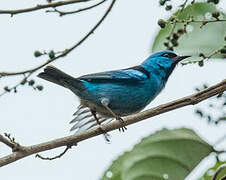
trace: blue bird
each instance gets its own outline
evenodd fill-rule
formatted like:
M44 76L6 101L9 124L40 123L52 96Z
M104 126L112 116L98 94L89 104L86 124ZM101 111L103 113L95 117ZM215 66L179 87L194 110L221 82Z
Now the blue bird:
M69 123L75 123L71 130L71 131L76 130L76 132L80 132L101 124L110 122L114 119L120 120L122 123L122 128L123 132L126 128L123 124L123 120L121 117L133 114L138 112L145 108L161 91L164 87L168 79L178 62L191 56L179 56L171 51L166 50L164 51L158 52L152 55L139 65L125 69L116 70L112 71L108 71L86 75L75 78L63 72L52 66L47 66L42 73L37 76L41 78L57 84L71 90L74 94L78 96L80 100L80 104L77 110L74 114L75 118Z

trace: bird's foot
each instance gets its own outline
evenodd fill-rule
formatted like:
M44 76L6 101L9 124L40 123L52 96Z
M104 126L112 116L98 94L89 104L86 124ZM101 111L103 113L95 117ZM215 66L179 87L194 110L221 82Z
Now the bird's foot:
M110 101L108 100L110 99L105 98L104 97L101 101L102 104L110 114L114 117L115 117L115 119L120 121L122 125L123 126L119 128L120 133L122 131L123 132L128 129L126 127L124 124L124 122L122 118L114 113L108 106Z
M116 120L119 120L121 123L122 127L119 128L120 133L121 131L124 132L127 130L126 125L125 127L124 121L120 116L116 116Z
M105 140L109 145L111 143L111 139L110 141L111 137L110 134L106 133L103 134L103 135L105 139Z

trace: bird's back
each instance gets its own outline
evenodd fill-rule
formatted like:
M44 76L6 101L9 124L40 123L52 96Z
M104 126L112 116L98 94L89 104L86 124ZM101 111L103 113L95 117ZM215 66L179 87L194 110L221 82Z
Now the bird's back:
M97 105L100 112L102 106L100 101L103 97L109 99L109 106L117 115L124 116L132 114L138 112L144 108L152 100L156 97L160 88L159 85L159 79L149 73L148 75L136 69L130 68L116 71L110 71L99 73L92 74L83 76L77 79L81 79L86 90L84 90L81 98L85 102L87 106L92 105ZM106 112L104 108L102 113Z

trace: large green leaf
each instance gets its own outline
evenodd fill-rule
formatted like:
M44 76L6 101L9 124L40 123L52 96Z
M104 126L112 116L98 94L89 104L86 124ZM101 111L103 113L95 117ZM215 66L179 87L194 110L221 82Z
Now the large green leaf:
M191 55L194 57L183 61L184 64L187 61L200 61L202 58L198 54L202 53L206 56L210 55L216 50L223 48L224 45L226 45L226 41L223 40L226 35L226 21L223 22L219 22L209 23L204 26L200 29L201 23L195 23L193 22L189 24L190 28L193 31L188 32L180 37L178 41L179 45L180 46L174 47L174 51L180 54L187 55ZM173 16L177 18L182 20L183 19L187 20L192 15L195 20L202 20L206 19L206 15L211 17L211 13L217 11L216 6L212 3L196 3L193 5L188 5L180 15L179 9ZM173 24L168 24L167 26L159 31L153 43L152 48L152 52L154 52L166 49L163 42L166 42L166 38L171 32ZM177 32L177 30L183 28L183 24L180 23L176 25L174 32ZM216 58L223 58L226 56L219 53L212 57ZM220 19L226 19L226 15L221 12ZM217 19L211 18L210 20L215 20Z
M172 130L164 129L153 134L143 139L129 152L127 152L122 155L116 160L112 164L109 168L104 174L101 180L162 180L166 179L171 180L182 180L197 166L200 161L214 151L212 147L198 136L194 131L187 129L183 128Z
M216 178L216 180L220 180L223 178L221 177L226 177L226 161L218 161L220 162L216 162L216 164L211 168L206 171L204 175L200 178L198 179L201 180L212 180L212 178L216 172L216 171L220 166L225 168L221 168L221 169L217 175Z

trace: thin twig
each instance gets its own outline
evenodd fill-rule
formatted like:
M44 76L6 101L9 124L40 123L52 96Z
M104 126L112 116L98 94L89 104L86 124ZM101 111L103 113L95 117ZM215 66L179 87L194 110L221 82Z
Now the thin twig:
M12 149L15 147L15 144L9 140L9 139L4 137L4 136L0 134L0 142L4 143L6 145Z
M33 7L29 8L20 9L12 10L0 10L0 14L10 14L11 16L11 17L16 14L27 13L27 12L31 12L43 9L50 8L55 8L61 6L77 3L86 2L91 1L92 0L69 0L65 1L60 1L51 3L43 4L39 4Z
M174 24L181 23L185 24L185 23L189 24L187 23L201 23L203 24L199 27L201 28L205 25L209 23L224 22L226 22L226 19L222 19L210 20L196 20L192 19L188 20L183 20L177 19L172 23Z
M180 16L183 11L188 1L189 0L185 0L183 4L180 6L182 7L180 11L180 15L179 13Z
M55 61L60 58L64 57L70 53L73 50L83 43L98 27L104 20L111 10L113 6L114 5L116 0L113 0L111 4L105 13L102 17L97 23L83 38L70 48L69 49L65 49L61 54L51 59L49 59L44 63L34 68L28 70L16 72L0 72L0 77L9 76L22 75L28 73L34 72L38 70L52 62Z
M121 121L114 121L107 124L101 125L101 128L97 127L86 131L79 134L69 136L62 138L57 139L39 144L30 146L23 146L24 151L18 151L4 157L0 158L0 167L4 166L11 163L28 156L44 151L54 149L59 147L66 146L69 144L74 144L101 134L117 129L121 127ZM191 95L156 107L124 118L124 125L129 125L152 117L167 112L186 106L196 104L204 100L216 95L223 93L226 89L226 78L223 81L215 85L210 87Z
M24 147L19 144L20 143L15 142L15 139L10 136L12 135L5 133L4 132L5 138L4 136L0 134L0 142L4 143L5 145L12 149L12 152L20 151L24 151Z
M102 0L102 1L98 3L88 7L80 9L73 11L61 11L55 8L53 9L55 10L46 10L47 13L58 13L60 17L61 15L61 17L65 15L66 15L79 13L84 11L89 10L98 6L107 1L108 0Z
M114 5L116 1L117 0L112 0L111 4L110 5L102 17L97 23L83 38L70 48L69 49L65 49L62 53L57 56L53 58L48 59L46 62L34 68L28 70L17 72L0 72L0 78L3 77L9 76L24 75L28 74L27 77L31 76L33 73L45 66L58 59L65 57L67 55L76 48L84 42L100 25L105 19L111 10ZM19 82L17 85L11 88L11 89L16 87L19 86ZM5 94L7 92L3 92L1 95Z
M176 27L176 23L177 25L176 20L177 19L173 20L173 24L172 22L173 25L171 30L168 36L168 41L170 44L170 41ZM183 12L188 0L184 0L186 1L180 6L182 7L180 11L179 12L178 17L180 17ZM171 23L170 21L169 23Z
M220 50L224 47L220 48L219 49L214 51L209 55L207 56L202 53L198 56L202 57L202 59L200 60L192 61L188 61L180 62L180 64L184 65L194 63L201 62L202 61L211 59L213 56L221 52L220 51Z
M37 154L34 156L43 160L54 160L60 158L70 149L71 149L72 146L67 146L64 150L63 152L56 156L52 157L44 157L38 154Z
M22 83L22 82L27 80L33 73L34 72L30 72L28 75L24 75L25 77L15 85L8 89L8 91L5 90L4 92L0 93L0 97L9 92L13 90L14 90L18 91L16 90L18 86L19 87Z

